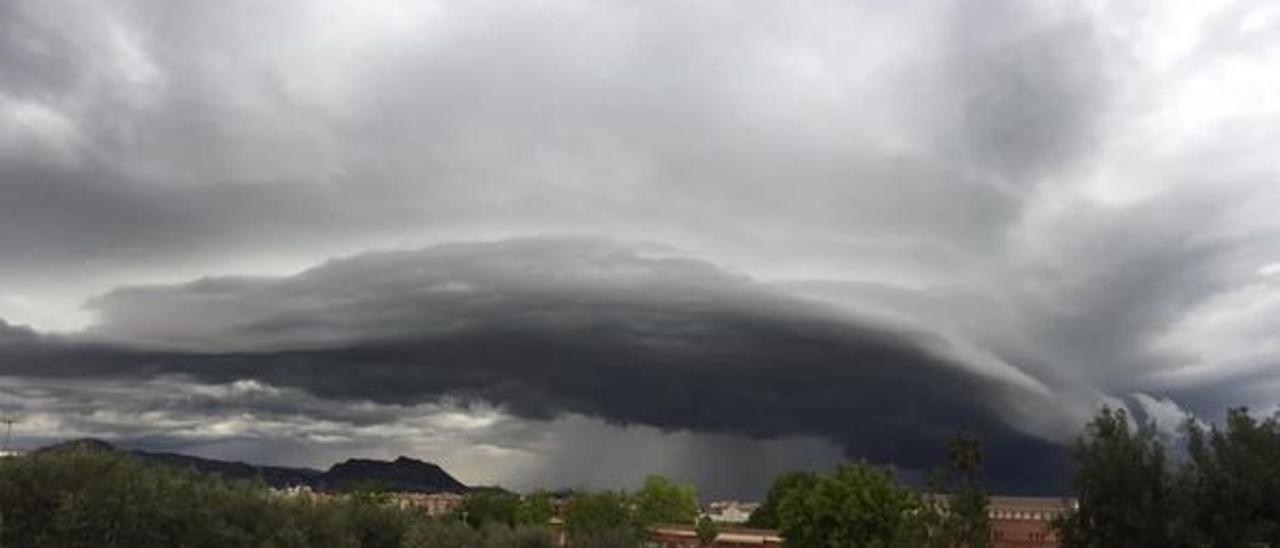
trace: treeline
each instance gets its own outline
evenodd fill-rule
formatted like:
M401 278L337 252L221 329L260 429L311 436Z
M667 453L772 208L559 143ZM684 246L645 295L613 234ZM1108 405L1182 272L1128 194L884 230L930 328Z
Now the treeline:
M416 525L405 512L378 502L371 496L352 496L333 503L322 503L308 498L275 496L264 484L223 478L169 466L143 463L125 454L78 450L0 459L0 545L6 548L187 547L267 547L280 548L326 546L357 548L399 548L408 531Z
M1251 416L1246 408L1229 409L1224 425L1208 427L1190 419L1183 426L1184 442L1171 459L1152 422L1135 426L1123 410L1104 409L1092 420L1072 451L1076 466L1075 485L1080 509L1057 524L1065 547L1195 548L1280 547L1280 412L1262 420Z
M123 453L77 450L0 459L0 548L548 548L558 544L549 523L554 513L552 495L541 491L522 496L499 489L484 489L469 493L455 513L433 520L421 510L396 504L390 494L371 484L340 496L285 495L259 482L230 479L168 465L145 463ZM657 523L693 523L700 513L695 488L654 475L635 493L606 491L574 493L563 512L565 532L574 548L636 548L643 542L645 527Z
M635 548L642 545L649 527L659 524L680 524L697 525L704 534L714 535L714 527L706 520L698 521L701 511L695 486L672 481L662 476L654 475L648 477L638 491L581 491L565 494L562 515L565 534L570 545L576 548ZM487 527L517 524L545 524L555 514L552 501L557 500L544 490L521 496L500 490L490 490L469 494L456 513L475 530L483 530Z
M557 545L548 521L558 513L572 548L636 548L643 545L646 530L657 523L691 524L705 546L716 537L716 526L701 518L695 487L652 475L637 491L576 492L561 500L544 491L522 496L495 488L471 492L453 515L431 520L421 510L400 507L372 485L338 497L282 496L258 482L233 480L164 465L146 464L120 453L72 451L0 459L0 548L304 548L543 548ZM1221 427L1188 422L1172 457L1151 423L1136 424L1122 411L1104 408L1090 423L1072 450L1078 508L1055 523L1064 548L1225 548L1280 547L1280 415L1258 420L1243 409L1232 409ZM949 463L920 491L896 481L891 469L860 461L843 464L825 474L796 472L779 475L749 525L779 530L788 545L807 548L917 548L984 547L989 546L988 493L981 480L982 450L977 439L960 437L947 444ZM557 499L566 505L556 512Z
M841 464L829 473L791 472L778 475L763 504L751 515L748 525L779 530L787 545L811 548L861 547L876 548L950 548L956 546L983 548L989 543L988 505L989 494L979 478L983 457L981 445L975 438L961 436L948 443L948 468L934 472L924 494L897 481L891 468L875 466L862 460Z
M1071 451L1075 469L1073 481L1078 507L1053 523L1063 548L1280 548L1280 413L1259 420L1244 408L1230 409L1222 426L1187 420L1177 441L1161 439L1153 422L1136 423L1122 410L1104 408L1091 420ZM779 529L789 545L811 548L864 547L984 547L990 544L989 496L978 475L982 460L981 446L973 439L958 438L949 445L950 468L927 486L925 495L895 482L890 470L860 462L844 464L824 476L800 471L778 476L761 508L751 516L751 525Z

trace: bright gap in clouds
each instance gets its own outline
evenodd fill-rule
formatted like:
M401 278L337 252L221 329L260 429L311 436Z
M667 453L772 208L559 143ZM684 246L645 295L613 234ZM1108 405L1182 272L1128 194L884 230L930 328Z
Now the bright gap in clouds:
M99 437L121 446L180 452L204 457L281 466L310 466L321 470L348 458L393 459L402 455L429 458L469 485L499 485L514 489L559 488L628 489L640 483L648 473L701 481L703 491L709 496L761 495L774 474L799 466L817 468L828 467L844 458L838 447L820 439L799 437L768 440L613 424L580 415L568 415L549 421L524 420L490 406L455 402L408 406L358 402L335 405L293 389L280 388L249 380L210 385L174 377L136 383L63 381L46 383L40 388L25 387L14 379L0 378L0 405L21 414L16 445L30 447L72 438ZM59 401L63 393L75 393L80 400L74 405Z

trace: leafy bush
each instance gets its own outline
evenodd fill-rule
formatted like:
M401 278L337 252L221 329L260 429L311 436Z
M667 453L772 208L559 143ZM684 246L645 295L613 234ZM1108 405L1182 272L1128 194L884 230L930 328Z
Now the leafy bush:
M594 528L588 531L580 531L571 535L570 544L573 548L638 548L642 544L642 539L637 529L627 526Z
M581 492L574 495L566 510L565 516L566 528L575 546L579 545L580 541L589 537L606 536L613 538L616 531L623 530L635 532L634 536L638 535L639 527L632 512L630 502L625 493L610 491Z
M469 526L463 522L455 520L428 521L417 522L404 537L403 548L551 548L555 545L551 533L545 526L525 526L511 527L494 522L489 523L479 529Z
M460 521L445 520L443 521L425 521L415 524L406 534L403 544L403 548L480 548L484 547L482 537L479 531Z
M520 503L520 499L518 495L497 489L489 488L475 491L467 495L457 512L470 525L477 528L493 523L511 526L515 524Z

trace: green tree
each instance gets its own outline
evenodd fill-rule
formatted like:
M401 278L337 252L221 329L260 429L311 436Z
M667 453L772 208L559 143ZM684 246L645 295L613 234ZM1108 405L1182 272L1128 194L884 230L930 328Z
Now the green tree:
M638 523L645 527L660 523L692 524L697 520L700 509L695 487L690 484L681 484L659 475L650 475L646 479L642 487L633 497Z
M572 543L576 547L588 545L606 545L619 542L639 542L641 530L634 518L628 498L624 493L609 491L575 493L565 509L565 527Z
M1189 420L1186 425L1189 459L1178 475L1184 518L1178 522L1178 534L1202 545L1231 547L1240 546L1280 546L1280 416L1275 415L1260 421L1250 415L1246 407L1228 410L1224 428L1213 427L1207 432L1197 422Z
M529 525L546 526L554 514L551 494L544 490L537 490L522 497L517 506L514 517L517 524Z
M634 528L622 527L615 527L606 529L599 529L575 534L570 537L569 545L573 548L639 548L642 544L642 538Z
M390 501L392 489L389 483L383 480L377 479L362 479L348 482L343 486L342 491L346 493L349 497L365 500L375 503L385 503Z
M974 437L960 436L948 441L949 470L957 482L953 489L948 489L947 517L944 523L944 536L950 545L971 548L986 548L989 542L989 493L980 480L979 475L984 458L981 442Z
M696 523L695 531L697 535L700 547L705 547L712 546L719 535L719 528L716 523L706 516L701 516Z
M406 533L402 546L404 548L484 548L483 538L480 532L464 523L453 520L440 520L438 521L423 521L416 524Z
M802 490L811 488L818 481L818 476L811 472L791 471L777 475L763 502L749 517L748 526L769 529L779 529L778 509L783 499L793 490Z
M516 524L517 512L521 502L519 496L501 489L488 488L473 491L467 494L462 504L457 511L470 526L479 528L489 523L497 523L508 526Z
M811 548L891 548L919 546L923 539L923 530L919 518L922 503L915 494L894 481L889 471L860 461L839 465L832 473L819 477L812 486L790 490L781 502L779 509L780 530L789 545Z
M397 507L391 504L389 494L377 493L372 496L360 496L350 497L342 507L345 511L345 517L349 528L356 537L361 548L399 548L405 534L410 527L406 512L398 511Z
M553 548L556 544L550 529L545 523L537 525L520 525L511 529L511 533L505 544L491 542L491 548Z
M1167 465L1164 449L1156 437L1153 423L1146 423L1132 429L1126 411L1104 407L1087 426L1085 432L1077 442L1072 453L1075 469L1074 487L1079 501L1079 509L1056 522L1065 548L1161 548L1180 545L1172 533L1171 518L1177 509L1172 478Z

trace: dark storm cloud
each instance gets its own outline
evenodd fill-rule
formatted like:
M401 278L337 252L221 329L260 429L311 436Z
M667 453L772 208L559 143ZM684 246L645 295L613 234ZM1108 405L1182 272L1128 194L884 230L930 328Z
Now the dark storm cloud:
M833 356L910 366L900 379L872 366L859 372L958 413L937 429L975 421L1062 440L1101 401L1213 413L1227 403L1274 404L1280 232L1274 148L1280 83L1272 69L1280 22L1267 0L1215 4L952 1L766 3L610 2L122 2L78 5L22 0L0 6L0 314L37 332L0 328L12 386L31 387L26 376L106 378L182 374L206 383L261 379L335 398L375 397L404 403L451 393L500 400L527 416L546 417L567 409L629 422L773 435L794 428L852 445L881 436L901 416L906 439L935 427L933 406L914 410L854 387L846 401L822 388L857 383ZM743 274L735 277L699 261L616 259L596 263L544 243L536 266L499 264L472 254L525 256L533 243L366 255L293 276L302 267L380 249L550 234L586 234L614 241L655 241ZM589 366L656 394L666 407L642 410L637 393L596 395L612 385L592 375L558 386L549 377ZM949 381L1001 396L974 408L936 392ZM654 267L678 281L618 271L583 275L603 265ZM777 410L747 421L728 412L741 404ZM789 381L784 364L794 362L815 378ZM738 367L746 376L716 383L698 382Z
M931 351L928 337L863 326L817 304L803 302L701 262L588 240L524 240L375 254L335 261L292 277L276 279L208 279L178 286L123 289L96 300L103 322L83 337L100 340L96 349L83 342L7 345L3 358L6 375L109 378L183 374L219 384L249 378L335 400L414 404L448 397L492 402L521 417L549 419L571 412L619 423L766 437L805 434L834 439L850 453L917 468L933 464L945 439L959 430L984 433L1006 486L1055 468L1056 445L1013 430L1000 415L1003 401L1033 392L1015 382L978 374ZM1028 451L1050 460L1029 466L1021 456ZM1053 482L1052 474L1024 488Z
M1232 211L1218 199L1202 194L1189 199L1160 199L1122 210L1072 211L1067 217L1038 220L1054 255L1042 258L1040 249L1022 249L1010 259L1010 271L994 274L992 283L1003 284L999 291L945 286L916 291L886 284L822 281L790 282L786 287L800 294L845 305L863 313L874 313L932 333L954 333L1062 391L1070 385L1081 391L1082 409L1086 413L1109 395L1121 396L1142 391L1171 394L1195 412L1214 417L1226 403L1272 402L1252 391L1230 393L1224 388L1247 386L1227 368L1233 353L1215 347L1208 359L1223 367L1201 372L1207 380L1223 374L1231 379L1193 387L1155 379L1197 360L1181 346L1226 334L1182 333L1177 325L1201 314L1188 315L1188 310L1203 310L1206 316L1233 317L1221 310L1253 306L1250 316L1266 325L1274 316L1263 291L1231 302L1215 302L1215 295L1231 294L1242 273L1247 280L1253 272L1232 272L1251 262L1240 251L1266 245L1259 234L1223 234L1204 230ZM1264 367L1254 367L1249 374L1259 377L1273 375ZM1240 333L1240 329L1232 325L1224 330ZM1095 391L1092 401L1083 395Z

